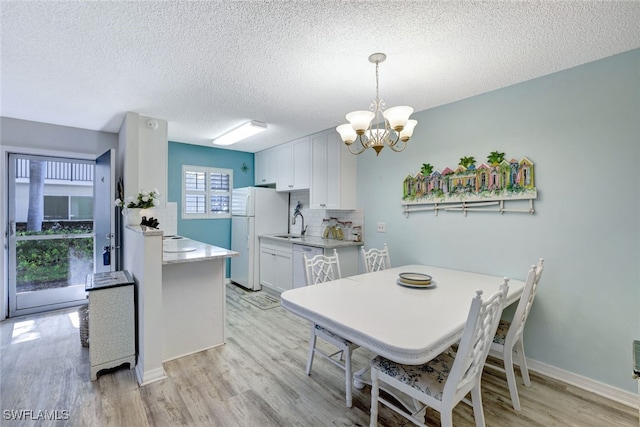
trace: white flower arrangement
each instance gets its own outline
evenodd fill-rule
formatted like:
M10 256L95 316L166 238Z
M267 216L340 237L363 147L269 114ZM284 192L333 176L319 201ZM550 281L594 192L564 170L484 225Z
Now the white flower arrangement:
M119 197L113 202L117 207L133 209L132 208L148 209L159 205L159 201L160 193L155 188L150 191L140 191L137 196L128 196L123 202Z

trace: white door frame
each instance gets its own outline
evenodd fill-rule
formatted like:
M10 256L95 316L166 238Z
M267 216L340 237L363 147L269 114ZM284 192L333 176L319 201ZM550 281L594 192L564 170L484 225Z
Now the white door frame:
M96 154L52 150L29 147L25 147L4 145L0 145L0 187L2 194L8 194L8 184L7 180L8 162L9 153L18 153L28 155L36 155L73 158L81 160L95 160ZM2 250L0 254L0 320L5 320L8 316L8 309L9 305L8 292L8 237L7 222L8 210L7 197L0 197L0 235L3 239Z
M7 239L8 243L9 261L8 266L9 304L8 315L12 317L70 307L84 304L86 299L85 284L85 277L75 277L70 285L25 292L18 292L17 278L18 280L17 250L19 242L32 242L36 244L50 240L58 240L71 241L79 238L84 239L91 238L95 240L95 233L69 234L64 232L52 234L24 235L18 236L15 231L17 220L16 215L18 206L17 179L15 179L17 172L15 167L18 159L50 161L61 161L88 165L95 168L95 162L91 160L53 156L28 155L20 153L11 153L9 157L8 178L8 222L9 226Z
M29 146L5 145L0 142L0 194L6 195L8 190L7 176L9 160L9 153L31 154L35 155L72 158L82 160L95 160L99 153L93 153L59 150L54 150ZM0 321L6 319L9 314L9 287L8 268L9 260L7 234L7 220L8 210L7 203L0 203L0 236L2 236L2 245L0 245Z

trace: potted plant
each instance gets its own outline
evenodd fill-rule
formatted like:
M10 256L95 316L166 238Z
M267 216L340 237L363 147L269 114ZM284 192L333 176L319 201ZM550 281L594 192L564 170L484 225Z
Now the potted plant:
M140 225L142 216L142 209L149 209L159 205L159 200L160 194L157 189L153 189L150 191L141 190L136 196L128 196L123 202L119 197L114 201L115 205L122 208L122 213L127 219L127 225Z

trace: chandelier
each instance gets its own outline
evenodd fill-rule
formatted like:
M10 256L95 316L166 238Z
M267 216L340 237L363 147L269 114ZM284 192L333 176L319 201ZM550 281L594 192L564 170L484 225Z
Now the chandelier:
M386 145L396 152L403 151L412 135L417 120L408 120L414 109L408 106L397 106L385 110L385 102L379 98L378 89L378 69L379 63L384 62L386 58L385 53L374 53L368 58L371 63L375 63L376 69L376 97L372 102L368 110L354 111L346 115L346 119L351 123L341 125L336 128L342 140L352 154L359 155L369 148L374 148L377 156Z

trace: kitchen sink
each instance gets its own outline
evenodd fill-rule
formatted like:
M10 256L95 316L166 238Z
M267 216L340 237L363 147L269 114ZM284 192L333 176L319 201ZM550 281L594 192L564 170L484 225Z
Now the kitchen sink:
M274 237L278 238L289 239L299 239L303 237L299 235L285 234L281 234L283 235L275 235Z

